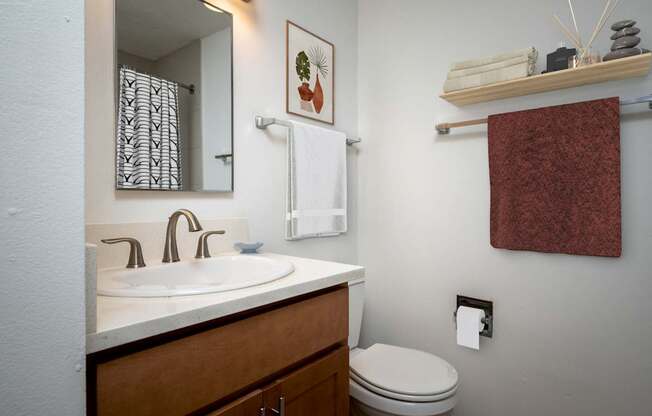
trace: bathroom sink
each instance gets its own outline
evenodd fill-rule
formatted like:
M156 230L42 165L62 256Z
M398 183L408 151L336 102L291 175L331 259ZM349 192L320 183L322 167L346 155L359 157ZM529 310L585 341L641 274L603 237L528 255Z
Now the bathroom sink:
M155 265L137 269L113 268L100 270L98 274L98 294L103 296L124 297L164 297L203 294L230 291L263 284L279 279L286 276L294 271L294 266L291 262L255 255L231 255L211 257L207 259L187 260L175 263Z

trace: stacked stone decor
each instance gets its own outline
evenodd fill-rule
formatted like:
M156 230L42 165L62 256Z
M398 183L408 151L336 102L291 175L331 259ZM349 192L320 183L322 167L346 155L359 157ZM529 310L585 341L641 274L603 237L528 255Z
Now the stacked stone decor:
M603 61L608 61L642 54L643 53L649 53L649 50L638 47L639 43L641 42L641 38L639 37L640 29L635 26L637 21L631 20L623 20L615 23L610 27L615 33L609 38L614 41L611 47L611 52L604 56Z

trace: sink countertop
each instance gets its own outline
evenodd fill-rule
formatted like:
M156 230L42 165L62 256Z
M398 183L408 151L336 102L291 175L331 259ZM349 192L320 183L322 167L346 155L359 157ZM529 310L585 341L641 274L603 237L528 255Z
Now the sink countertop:
M97 331L86 336L86 353L90 354L121 345L153 336L273 303L358 279L364 277L364 267L311 259L265 253L260 255L292 262L295 268L294 272L284 278L261 285L227 292L199 295L156 298L126 298L97 296Z

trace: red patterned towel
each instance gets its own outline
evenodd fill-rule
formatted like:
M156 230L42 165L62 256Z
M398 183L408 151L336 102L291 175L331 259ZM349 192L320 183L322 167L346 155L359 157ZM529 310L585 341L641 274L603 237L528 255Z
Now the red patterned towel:
M600 256L619 257L621 253L620 150L620 107L618 97L573 104L489 116L489 158L491 193L491 245L496 248Z

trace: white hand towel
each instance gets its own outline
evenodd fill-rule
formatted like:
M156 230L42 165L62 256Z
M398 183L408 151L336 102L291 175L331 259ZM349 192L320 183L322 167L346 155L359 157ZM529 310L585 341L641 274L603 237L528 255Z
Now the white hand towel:
M291 121L291 126L288 131L288 174L286 220L286 239L291 240L315 237L333 236L347 231L347 179L346 156L346 137L344 133L302 123Z

